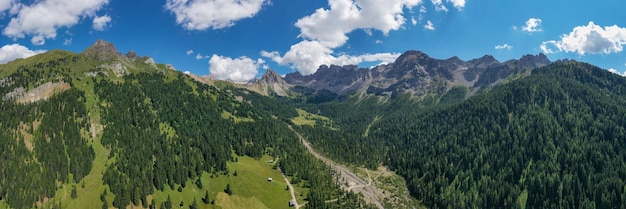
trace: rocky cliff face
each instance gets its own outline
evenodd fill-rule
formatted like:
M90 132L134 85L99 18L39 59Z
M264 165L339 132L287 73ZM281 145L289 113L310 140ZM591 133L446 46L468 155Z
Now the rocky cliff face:
M118 59L122 57L121 53L120 53L112 43L105 41L101 39L97 41L92 45L83 51L82 54L84 54L91 57L95 57L96 59L104 61L113 61Z
M460 85L467 86L475 90L495 85L510 76L520 74L535 68L552 63L545 55L526 55L518 60L511 60L501 63L492 56L488 55L468 61L464 61L455 56L446 60L432 58L420 51L406 51L393 63L372 68L359 68L353 65L345 66L321 66L316 73L304 76L297 72L286 75L285 80L288 84L310 88L316 90L328 90L337 94L360 93L379 95L398 96L406 93L420 97L433 93L443 94L453 87Z
M287 96L290 88L293 86L288 84L279 74L272 70L268 69L265 74L260 78L262 79L255 80L246 85L247 88L263 95L268 95L271 93L281 96Z

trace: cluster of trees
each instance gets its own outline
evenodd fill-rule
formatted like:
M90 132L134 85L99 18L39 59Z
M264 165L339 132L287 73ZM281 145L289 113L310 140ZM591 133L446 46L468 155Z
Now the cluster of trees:
M430 95L416 103L406 96L380 102L377 98L350 98L346 101L335 101L317 104L295 103L308 111L328 116L340 127L338 131L319 126L303 126L298 128L316 148L337 161L372 168L382 163L395 170L406 179L411 194L430 208L555 208L624 208L626 200L626 136L626 79L588 64L571 62L550 65L533 71L532 75L497 87L467 100L463 101L468 88L457 86L442 96Z
M426 206L434 208L499 208L503 207L550 208L626 208L626 130L626 100L623 96L626 91L626 79L590 65L578 63L561 63L534 70L532 75L495 88L491 91L474 97L463 103L427 111L402 111L385 118L372 132L372 138L388 141L389 151L385 163L405 177L412 195L423 201Z
M113 206L122 208L130 204L147 206L146 196L153 193L153 189L164 190L166 186L173 189L186 187L187 180L197 181L203 172L222 174L228 173L226 162L234 160L232 153L259 158L264 154L270 154L280 158L280 166L286 174L305 181L312 194L325 194L321 196L311 196L309 201L314 201L328 208L352 207L352 204L362 204L361 200L352 197L333 203L325 203L324 201L342 196L343 192L333 182L332 174L322 162L307 154L305 149L283 121L275 119L277 115L282 116L295 114L294 108L286 109L277 108L271 101L256 94L226 86L219 90L214 87L201 84L191 80L180 74L177 78L169 79L161 74L138 73L125 76L124 82L114 82L101 77L94 78L96 92L104 106L102 120L105 127L101 142L112 150L110 157L116 159L105 172L104 181L109 185L111 193L115 194ZM232 114L234 118L222 118L224 111ZM234 117L249 119L237 121ZM240 96L244 101L235 99Z
M199 182L198 178L204 172L218 174L227 172L226 161L233 160L234 155L246 155L259 158L265 153L281 158L281 168L310 187L310 201L322 208L352 208L364 202L352 194L345 194L334 185L333 173L326 168L323 163L308 155L292 131L287 128L285 122L298 115L292 105L228 86L219 89L196 82L181 74L174 78L158 74L141 73L126 76L120 81L112 81L101 75L86 82L93 82L96 102L102 113L103 132L102 143L112 151L109 158L113 159L106 169L103 179L115 197L112 206L122 208L130 204L154 207L158 203L148 203L146 197L156 189L163 190L167 187L173 189L186 187L187 179ZM89 127L89 113L85 106L85 93L74 87L45 100L29 104L19 104L9 97L0 101L0 130L0 141L4 142L0 149L0 201L5 201L11 208L28 208L45 198L52 198L58 189L59 182L68 183L78 182L89 173L95 156L94 151L87 139ZM73 80L85 79L83 74L85 69L91 69L98 64L85 57L61 52L52 52L29 63L17 67L13 75L3 78L0 87L0 95L5 96L18 87L31 89L45 82L65 81L71 84ZM339 201L325 204L326 200L346 196ZM78 195L73 184L72 197ZM102 193L103 207L108 205ZM233 118L223 118L225 111ZM246 97L244 102L234 97ZM210 203L208 196L202 202Z
M0 131L0 140L3 144L0 148L0 199L5 200L12 208L29 208L36 202L54 196L57 188L57 182L68 183L78 182L90 172L95 155L93 148L89 145L84 133L90 125L87 117L87 113L84 103L85 99L83 91L72 88L46 100L28 104L19 104L14 102L14 98L0 101ZM0 88L0 95L5 95L19 87L34 87L47 79L46 75L30 68L37 68L21 66L20 71L6 78L5 82Z

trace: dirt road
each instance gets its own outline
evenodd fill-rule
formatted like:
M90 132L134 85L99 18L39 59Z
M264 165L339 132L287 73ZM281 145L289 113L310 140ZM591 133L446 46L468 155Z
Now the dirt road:
M301 141L305 146L310 153L327 164L330 167L337 171L340 176L339 181L341 182L337 182L344 190L348 191L352 191L363 194L364 200L368 203L376 205L379 209L384 209L384 208L377 194L382 193L382 190L375 187L371 185L372 179L370 178L368 183L364 180L360 178L356 175L348 168L329 159L328 159L315 151L310 143L289 125L289 128L298 136ZM347 187L344 183L347 183Z
M278 167L278 169L280 172L285 181L288 186L293 202L294 200L294 205L295 209L299 209L302 206L306 204L307 203L301 204L303 205L298 204L295 193L295 191L292 185L288 179L280 169L280 167Z

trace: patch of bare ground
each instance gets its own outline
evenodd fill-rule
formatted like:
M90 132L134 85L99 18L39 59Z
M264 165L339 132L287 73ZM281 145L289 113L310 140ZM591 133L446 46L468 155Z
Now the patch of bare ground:
M315 151L310 143L290 126L289 127L300 139L307 149L308 152L324 162L330 167L336 171L339 176L336 179L337 183L343 189L347 191L352 191L363 195L364 199L368 204L372 204L379 208L425 208L417 200L410 196L405 180L394 172L389 170L383 166L379 166L375 171L360 167L358 168L350 169L344 165L335 162L327 158ZM338 201L335 199L326 201L329 202Z
M334 170L336 171L339 176L336 183L341 186L341 188L347 191L352 191L356 193L362 194L366 203L374 205L378 208L383 209L385 208L382 203L380 199L379 194L384 193L384 191L376 187L359 177L355 174L349 169L345 166L337 163L323 156L315 151L310 143L290 126L289 127L300 139L307 149L307 151L313 155L317 158L321 160Z
M67 90L71 88L69 84L64 82L47 82L35 88L30 90L22 95L21 95L15 100L19 103L31 103L47 99L53 95Z
M32 152L34 148L34 139L33 130L36 130L41 122L38 120L36 120L31 123L20 122L20 123L17 130L19 135L21 136L27 149Z
M379 188L378 192L383 191L377 194L383 204L384 208L425 208L420 202L411 196L406 185L406 181L394 172L387 169L387 167L381 165L376 170L372 170L360 167L353 169L354 173L361 178L368 179L368 183L374 187Z

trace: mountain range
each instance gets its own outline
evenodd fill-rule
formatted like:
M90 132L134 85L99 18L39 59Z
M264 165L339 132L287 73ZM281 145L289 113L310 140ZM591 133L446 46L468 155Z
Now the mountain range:
M419 51L406 51L392 63L366 68L355 66L322 66L310 76L296 72L282 76L271 70L246 85L181 73L172 66L135 53L121 54L112 43L100 40L80 53L56 50L0 65L0 208L356 208L626 208L626 78L589 64L568 60L550 61L544 54L526 55L517 60L501 62L488 55L467 62L457 58L435 59Z
M354 65L340 66L333 65L329 66L323 65L313 74L304 76L297 72L288 74L282 79L274 72L270 70L261 78L252 82L262 85L266 89L273 89L277 95L286 96L286 90L296 86L308 88L316 91L325 90L340 95L350 94L388 96L395 97L406 94L421 98L429 94L438 94L443 95L455 86L464 86L470 89L468 93L473 94L482 89L491 87L500 83L507 78L528 74L534 68L545 66L552 63L544 54L532 55L526 55L517 60L511 60L501 63L492 56L488 55L468 61L464 61L456 57L443 60L432 58L420 51L407 51L397 58L395 62L376 66L369 68L360 68Z

